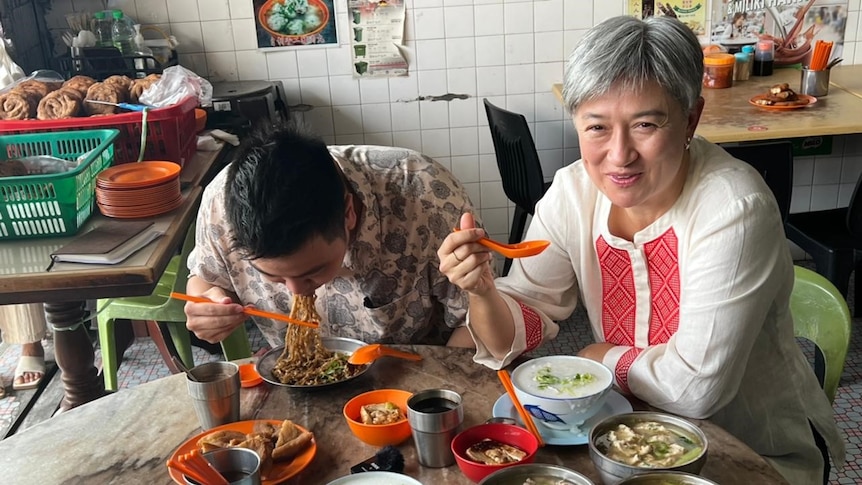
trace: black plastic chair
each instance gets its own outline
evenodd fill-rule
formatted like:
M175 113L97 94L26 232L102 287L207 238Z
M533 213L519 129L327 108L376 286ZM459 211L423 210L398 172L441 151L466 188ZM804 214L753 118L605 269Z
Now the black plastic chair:
M813 258L817 272L826 277L841 293L847 299L851 274L855 269L854 316L859 316L859 306L862 299L862 195L860 187L862 183L862 175L857 182L848 207L825 210L791 214L785 224L786 236Z
M722 147L733 156L753 166L761 175L775 196L780 212L783 221L787 221L791 202L793 171L793 155L792 144L788 141L783 141L729 146Z
M516 243L522 240L528 214L532 216L537 201L542 197L550 184L545 184L540 162L528 124L523 115L505 110L495 106L484 98L484 103L496 155L497 164L500 171L504 191L508 199L516 205L509 236L509 243ZM503 275L507 274L511 266L512 260L507 258L504 263Z

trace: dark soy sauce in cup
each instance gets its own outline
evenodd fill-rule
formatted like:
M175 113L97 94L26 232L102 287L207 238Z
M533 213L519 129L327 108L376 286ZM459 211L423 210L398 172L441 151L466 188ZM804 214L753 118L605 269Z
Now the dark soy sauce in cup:
M418 412L433 414L434 413L441 413L453 410L457 408L458 404L450 400L440 397L434 397L426 399L420 401L414 405L414 409Z

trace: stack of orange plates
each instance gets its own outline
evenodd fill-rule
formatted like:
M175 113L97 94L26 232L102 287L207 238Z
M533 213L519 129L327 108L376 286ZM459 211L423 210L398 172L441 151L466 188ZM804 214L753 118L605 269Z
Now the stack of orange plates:
M140 218L156 216L173 210L182 204L179 175L181 167L177 163L160 161L146 161L142 162L124 164L108 168L99 173L96 178L96 199L99 209L105 216L117 218Z

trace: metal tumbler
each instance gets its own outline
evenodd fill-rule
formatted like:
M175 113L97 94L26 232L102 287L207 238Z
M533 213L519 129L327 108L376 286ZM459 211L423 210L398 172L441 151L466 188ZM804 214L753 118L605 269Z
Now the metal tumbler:
M202 429L207 430L220 425L238 421L240 416L240 379L238 366L230 362L210 362L194 367L189 371L197 382L187 377L188 392L191 398Z
M463 419L462 397L456 392L446 389L431 389L417 392L407 400L407 417L410 425L420 464L427 467L437 468L449 466L455 462L455 458L451 450L451 441L457 434Z
M828 70L821 70L817 71L803 68L801 71L801 80L800 93L816 97L822 97L828 95L830 71Z

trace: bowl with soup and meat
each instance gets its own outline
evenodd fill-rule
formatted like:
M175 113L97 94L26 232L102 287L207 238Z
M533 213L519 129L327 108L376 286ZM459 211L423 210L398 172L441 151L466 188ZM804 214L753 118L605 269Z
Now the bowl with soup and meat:
M615 484L628 477L652 471L676 471L698 474L703 467L707 458L708 442L706 436L700 428L689 421L670 414L655 412L632 412L609 417L595 424L590 432L588 444L590 456L605 484Z
M468 428L462 431L452 439L450 446L459 468L466 477L477 483L490 474L499 470L521 464L532 463L539 447L539 443L536 437L524 428L516 425L496 423L485 423Z
M518 398L525 409L535 420L548 428L580 432L579 427L585 421L597 413L603 405L613 384L613 373L602 363L576 356L556 355L532 359L518 366L512 373L512 382Z
M496 471L484 478L478 485L595 485L589 478L573 470L557 465L542 463L530 463L517 465Z

